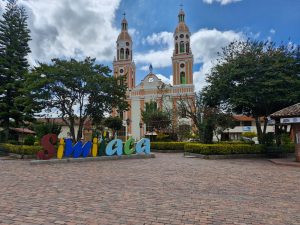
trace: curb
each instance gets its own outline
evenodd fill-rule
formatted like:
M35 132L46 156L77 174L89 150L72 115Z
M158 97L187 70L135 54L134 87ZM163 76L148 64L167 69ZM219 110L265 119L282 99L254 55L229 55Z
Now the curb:
M290 161L284 162L285 161L280 161L277 159L270 159L267 161L269 161L277 165L283 166L298 167L300 168L300 163L295 161L292 161L288 162Z
M40 165L45 164L47 165L52 164L71 163L81 162L100 161L109 161L116 160L135 159L146 159L155 158L155 154L151 153L151 154L144 155L146 154L123 155L121 156L105 156L97 157L77 158L66 158L60 159L40 160L34 160L30 161L30 164L33 165Z
M240 159L257 158L263 158L266 156L262 154L241 154L223 155L205 155L193 153L186 153L185 152L184 157L189 158L197 158L210 160L225 159Z

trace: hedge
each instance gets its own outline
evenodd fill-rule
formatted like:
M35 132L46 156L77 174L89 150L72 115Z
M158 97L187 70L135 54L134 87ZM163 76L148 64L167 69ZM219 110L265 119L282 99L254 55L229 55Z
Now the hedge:
M20 145L4 144L0 144L0 148L1 148L10 153L20 154L29 155L34 155L41 150L42 150L42 147L40 146L32 146Z
M261 145L238 144L203 144L193 143L189 143L185 145L185 152L201 154L206 155L220 155L239 154L259 154L264 152L264 147Z
M240 154L264 154L268 152L266 152L266 148L264 145L260 145L238 144L205 144L193 143L189 143L185 145L185 152L200 154L207 155L219 155ZM293 153L294 151L294 145L284 145L279 147L279 151L280 149L282 153Z
M184 145L185 147L186 142L151 142L151 149L160 150L184 150Z

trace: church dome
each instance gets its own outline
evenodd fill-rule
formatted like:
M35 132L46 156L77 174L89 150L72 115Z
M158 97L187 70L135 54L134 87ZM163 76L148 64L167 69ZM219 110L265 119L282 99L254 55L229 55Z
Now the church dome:
M122 31L119 35L117 41L130 41L131 43L132 40L128 32L126 31Z
M124 17L121 24L122 28L122 30L118 37L117 41L130 41L130 42L132 41L130 36L128 32L128 23L125 17L125 13L124 16Z
M187 32L188 34L190 32L188 27L184 22L180 22L176 28L175 33Z
M185 14L182 8L179 12L178 16L179 22L176 28L175 33L188 33L190 32L188 27L185 23Z

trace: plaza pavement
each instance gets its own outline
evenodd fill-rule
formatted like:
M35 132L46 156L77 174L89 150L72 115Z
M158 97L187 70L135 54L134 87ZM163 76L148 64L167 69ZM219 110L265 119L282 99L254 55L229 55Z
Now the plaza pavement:
M258 159L250 160L208 160L185 158L180 154L156 154L157 158L153 159L113 161L74 163L50 165L30 165L28 161L0 160L0 224L103 224L107 225L128 224L251 224L280 224L285 225L300 224L300 168L279 166L265 160Z

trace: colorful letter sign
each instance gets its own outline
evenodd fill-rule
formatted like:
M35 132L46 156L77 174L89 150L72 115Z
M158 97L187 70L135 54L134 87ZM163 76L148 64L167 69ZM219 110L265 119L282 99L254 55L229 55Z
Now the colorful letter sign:
M55 145L58 139L56 134L48 134L43 137L41 141L42 147L45 149L37 153L38 159L46 160L52 158L56 154L58 159L62 159L64 157L71 157L75 158L82 157L86 157L90 156L94 157L106 155L109 156L116 155L120 156L124 154L129 155L136 153L139 154L143 153L150 154L150 140L145 138L141 139L140 141L135 144L134 138L130 138L125 142L123 150L123 145L122 140L118 139L112 140L107 145L104 137L101 140L99 144L97 138L93 138L93 142L91 141L84 143L81 141L77 142L73 147L73 141L70 139L60 139L59 146L56 152Z

